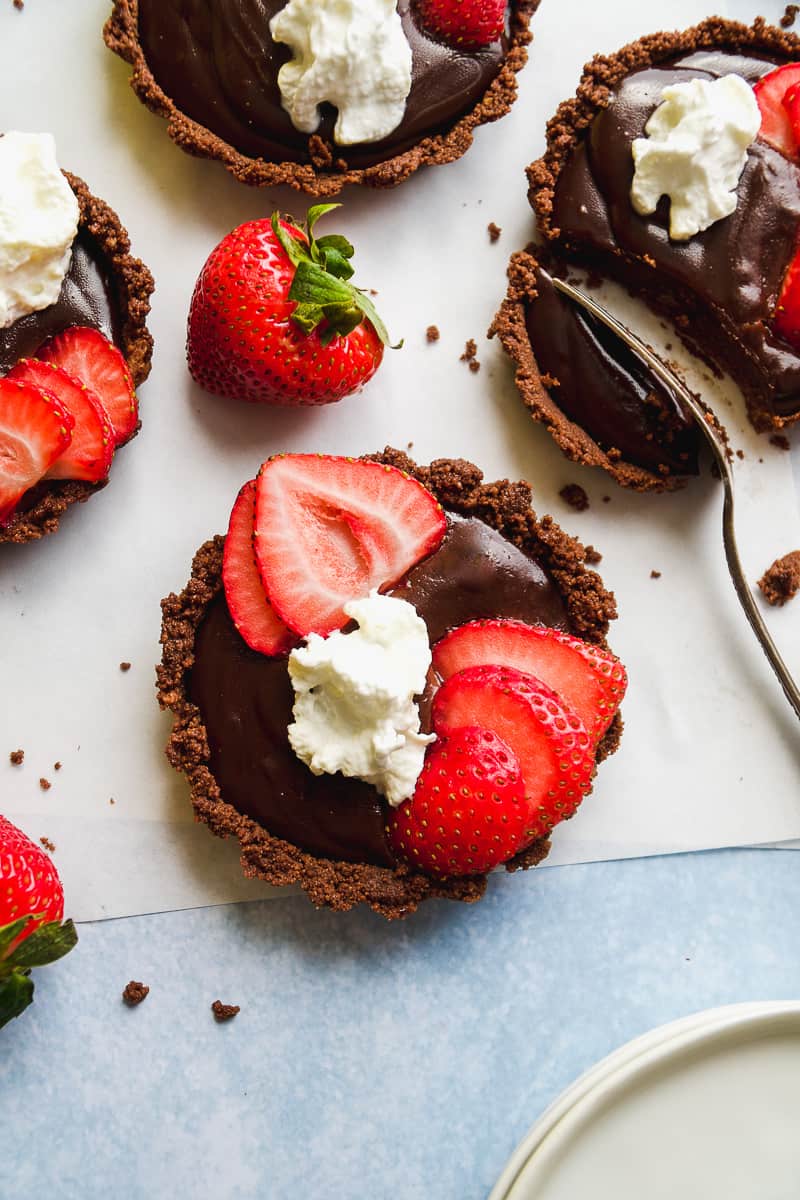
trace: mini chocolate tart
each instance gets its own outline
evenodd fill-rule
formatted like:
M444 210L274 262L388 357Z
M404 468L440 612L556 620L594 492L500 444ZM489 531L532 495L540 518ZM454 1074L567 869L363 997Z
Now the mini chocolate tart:
M475 128L506 115L517 96L516 73L526 64L530 20L540 0L511 0L505 36L486 48L472 51L453 47L431 37L421 26L412 0L398 0L398 7L413 54L412 85L403 120L393 133L377 142L342 147L333 142L334 111L329 105L317 132L310 136L297 131L283 107L277 81L279 68L292 56L287 46L272 41L268 21L285 6L286 0L188 0L179 6L158 0L114 0L114 9L103 30L107 46L134 67L130 83L139 98L153 112L167 119L169 137L191 155L218 160L242 183L260 187L284 184L317 196L336 195L346 183L383 187L398 185L421 166L448 163L461 157L471 146Z
M166 757L188 778L195 815L220 837L238 837L244 874L278 885L299 884L315 905L343 911L363 902L389 919L407 916L426 898L437 896L468 902L479 900L486 888L486 875L436 879L395 860L385 836L386 806L378 792L365 783L338 775L316 776L293 755L287 735L294 700L285 656L270 658L250 650L238 633L228 611L221 576L224 537L217 536L204 544L194 558L191 579L184 590L163 600L162 660L157 669L159 704L175 713ZM440 547L417 565L389 593L412 602L427 624L431 643L466 621L493 616L510 617L565 630L603 647L609 623L617 614L614 597L586 564L586 550L546 516L538 520L530 507L531 491L526 483L483 483L480 469L462 460L441 460L420 468L400 452L389 448L371 458L410 473L434 494L448 514L448 528ZM548 854L549 840L542 837L505 865L508 871L534 866ZM618 713L596 750L598 762L616 750L623 726ZM430 695L419 703L423 728L429 727Z
M64 172L80 206L79 229L73 245L72 260L56 304L25 316L0 331L0 377L8 373L21 358L32 356L45 341L73 325L98 329L117 346L125 358L135 387L141 385L150 373L153 339L146 326L154 280L146 265L131 255L128 235L115 211L104 201L94 196L80 177ZM57 481L43 481L27 492L9 522L0 527L0 543L20 543L36 540L55 531L68 507L85 500L106 485L77 480Z
M773 330L771 321L800 233L800 162L789 159L759 137L751 144L739 183L736 212L686 241L673 241L668 235L669 205L664 197L653 217L637 215L629 199L633 172L632 141L643 133L666 85L736 73L751 84L782 63L800 60L800 38L757 19L751 27L712 17L687 31L649 35L608 56L597 56L585 68L575 99L563 102L548 125L546 154L528 168L529 197L551 255L617 281L671 321L688 348L714 368L730 373L745 394L751 423L759 430L778 429L800 418L800 354ZM618 405L613 428L603 427L601 437L583 417L573 417L574 429L558 425L572 416L550 392L550 404L531 398L529 351L516 349L532 413L559 431L557 441L577 459L610 468L619 482L639 487L670 486L675 475L691 474L695 451L678 428L670 424L671 439L653 440L654 456L629 451L641 418L634 403ZM521 299L529 326L549 305L532 305L535 266L514 262L509 300ZM567 305L550 306L547 319L558 340L574 338L562 325L577 320ZM525 337L507 304L497 323L506 329L505 344ZM543 375L549 372L541 352L542 332L534 330L528 340Z

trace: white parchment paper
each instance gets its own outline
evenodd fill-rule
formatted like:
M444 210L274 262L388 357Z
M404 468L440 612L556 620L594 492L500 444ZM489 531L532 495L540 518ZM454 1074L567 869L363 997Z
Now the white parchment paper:
M393 336L407 340L361 395L317 411L260 410L215 400L192 386L184 362L185 317L195 278L210 248L234 225L278 207L302 212L302 198L243 189L218 166L189 159L167 140L164 124L141 107L127 87L128 68L104 49L99 32L111 6L103 0L29 0L23 12L0 7L0 55L5 127L55 132L61 160L118 210L157 281L151 326L157 341L151 378L141 390L142 433L118 456L107 491L67 518L55 538L0 554L0 808L32 835L52 838L74 917L92 919L263 896L269 889L241 879L235 850L193 824L185 784L162 756L170 722L156 707L153 691L162 595L185 584L193 552L209 535L223 531L237 489L267 455L283 449L355 454L410 442L419 461L445 455L470 457L491 477L528 478L536 507L603 551L603 578L617 592L620 614L611 642L631 671L624 742L575 820L558 829L551 864L800 838L800 731L740 612L724 566L720 532L720 488L707 473L675 497L626 495L603 475L569 465L520 406L509 367L498 348L483 337L504 290L506 260L533 232L523 169L543 148L545 120L574 88L584 59L665 24L676 28L708 15L705 3L686 0L648 6L621 0L605 5L543 0L518 104L507 120L479 131L473 150L458 164L420 174L393 193L349 193L331 226L349 235L357 247L357 282L374 287ZM736 391L695 372L690 380L715 400L738 449L739 529L748 575L754 582L774 557L800 545L800 526L789 457L746 427ZM769 612L770 625L788 661L800 669L800 608ZM573 480L587 488L592 507L580 516L563 505L557 491ZM723 15L780 17L784 5L718 4ZM622 299L618 307L657 344L675 340ZM478 340L482 371L472 375L458 358L470 336ZM490 220L503 227L502 239L491 246L485 229ZM25 748L24 766L9 766L8 751ZM424 341L430 322L443 334L434 347Z

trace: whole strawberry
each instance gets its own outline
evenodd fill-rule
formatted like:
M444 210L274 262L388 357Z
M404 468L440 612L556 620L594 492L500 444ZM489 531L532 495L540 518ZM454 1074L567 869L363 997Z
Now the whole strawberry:
M353 247L343 236L331 235L316 240L312 231L319 218L339 205L326 204L310 208L304 230L277 215L238 226L211 253L196 284L189 313L187 348L189 370L198 384L214 394L250 402L296 406L331 403L357 390L372 377L381 362L388 335L369 297L351 284Z
M429 750L413 796L390 814L386 831L397 855L428 874L447 876L482 873L508 860L530 840L527 830L528 803L518 758L497 733L476 727L462 727L440 737Z
M474 49L490 45L502 36L505 24L506 0L418 0L423 23L429 31L456 48Z
M0 816L0 1027L21 1013L32 1002L34 987L30 974L31 969L55 961L70 951L78 940L72 921L63 922L63 890L57 873L49 857L5 817Z

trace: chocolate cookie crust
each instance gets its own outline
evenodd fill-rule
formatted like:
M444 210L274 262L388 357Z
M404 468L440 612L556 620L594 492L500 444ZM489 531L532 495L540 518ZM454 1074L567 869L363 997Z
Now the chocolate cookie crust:
M195 814L218 836L239 838L243 874L280 886L298 883L316 906L345 911L362 902L390 920L408 916L426 898L437 896L467 902L477 902L486 890L486 875L436 880L402 864L393 868L320 859L277 837L226 803L209 768L210 755L206 732L198 708L188 700L187 681L193 664L196 634L207 608L222 587L221 572L224 538L216 535L196 552L188 585L179 595L171 594L162 603L162 662L157 668L157 690L160 707L173 711L175 719L166 752L171 764L188 777ZM538 520L530 508L531 492L528 484L505 481L485 484L479 468L463 460L437 460L428 467L417 467L405 454L387 447L384 453L366 456L406 471L428 488L444 507L467 516L478 517L525 552L541 561L563 596L574 633L603 647L610 620L616 616L616 602L595 572L586 568L586 548L563 532L549 515ZM536 865L549 853L548 838L533 843L505 867L510 871ZM598 762L616 750L623 726L618 715L598 748Z
M104 201L93 195L83 180L68 172L64 173L80 205L79 227L92 237L101 251L108 266L108 283L114 294L120 316L120 350L124 356L136 388L146 380L150 372L153 340L146 326L154 284L152 274L140 260L130 254L130 239L116 212ZM0 529L0 543L22 543L39 539L55 531L64 513L74 504L85 501L105 486L105 481L97 484L81 481L49 481L39 486L33 504L13 516L8 524Z
M256 187L283 185L320 197L336 195L346 184L359 184L379 188L397 186L422 166L443 164L458 160L471 146L475 129L507 115L517 96L516 74L526 65L530 40L529 24L540 0L512 0L509 48L499 72L477 104L446 131L422 138L415 146L382 162L358 170L347 166L345 149L312 134L308 142L311 163L273 162L243 154L226 141L182 112L158 84L145 59L138 32L138 0L114 0L114 9L102 32L107 46L133 67L130 85L145 106L168 121L168 136L182 149L195 156L219 161L239 182Z

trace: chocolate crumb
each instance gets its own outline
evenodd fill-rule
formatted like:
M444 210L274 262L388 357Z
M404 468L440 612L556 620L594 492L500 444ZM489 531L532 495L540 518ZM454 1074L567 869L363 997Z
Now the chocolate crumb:
M602 560L603 556L592 544L585 546L585 560L587 564L594 565L599 564Z
M13 0L13 5L18 11L22 11L24 8L24 0Z
M786 436L779 434L774 434L769 438L770 444L781 450L788 451L790 450L790 443Z
M480 362L476 359L469 362L469 368L472 373L476 373L480 371L481 367Z
M116 802L114 798L112 797L110 798L109 799L109 804L111 805L115 805Z
M215 1000L211 1007L215 1020L220 1023L228 1021L234 1018L240 1011L240 1006L223 1004L220 1000Z
M589 498L585 490L579 484L571 483L566 485L560 490L559 494L564 501L577 512L582 512L587 510L590 506Z
M745 457L744 451L740 449L737 449L736 453L737 457L742 461Z
M605 494L602 498L602 502L605 503L610 503L611 497Z
M54 763L54 770L58 771L62 769L62 764L59 760Z
M129 662L120 662L119 666L120 672L126 672L130 670L132 664Z
M496 243L499 239L502 233L502 229L494 222L490 222L487 229L491 243Z
M24 760L24 755L25 753L23 749L18 749L11 752L9 756L10 762L13 765L17 766L22 764Z
M39 840L41 844L45 849L51 853L55 852L56 848L55 844L46 836L42 836Z
M52 785L49 780L42 776L39 781L40 787L43 791L49 791Z
M785 29L791 28L795 21L798 11L800 11L800 5L792 3L786 5L784 13L780 20L780 25Z
M145 1000L150 990L148 986L139 981L131 980L126 986L122 993L122 998L125 1004L131 1007L135 1007Z
M436 343L440 338L440 331L436 325L428 325L426 332L426 338L429 343Z
M661 578L661 572L654 569L652 569L650 573L650 579L657 579Z
M800 588L800 551L796 550L776 560L757 583L768 603L773 606L782 606L794 597Z
M460 356L460 361L466 362L470 362L476 359L477 353L477 342L471 338L466 341L464 353Z

